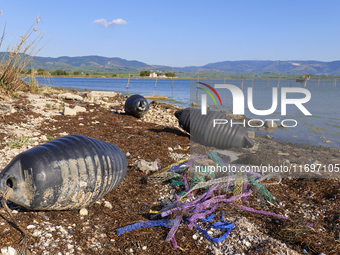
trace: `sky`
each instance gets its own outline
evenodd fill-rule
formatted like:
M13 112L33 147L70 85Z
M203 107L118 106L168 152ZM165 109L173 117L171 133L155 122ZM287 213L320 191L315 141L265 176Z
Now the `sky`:
M4 40L1 46L0 51L5 51L8 45L14 45L40 16L39 32L44 31L44 37L40 43L43 47L37 56L49 57L97 55L107 57L118 57L130 60L136 60L153 65L164 65L176 67L191 66L200 66L210 63L231 60L308 60L330 61L340 60L340 1L302 0L255 0L213 0L207 1L193 0L156 1L124 0L66 0L53 1L43 0L0 0L0 33L6 27ZM34 32L35 37L38 32Z

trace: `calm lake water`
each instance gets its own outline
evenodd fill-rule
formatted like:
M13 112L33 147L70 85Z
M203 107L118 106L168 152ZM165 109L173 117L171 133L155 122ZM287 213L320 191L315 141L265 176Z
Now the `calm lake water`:
M268 116L257 116L252 114L247 107L247 88L253 86L253 103L255 108L261 110L269 109L272 105L272 88L278 85L277 80L256 80L244 80L243 87L243 91L245 98L245 115L250 118L263 120L268 119L278 119L281 121L285 119L294 119L299 123L296 127L281 129L276 129L269 134L278 140L340 148L340 82L334 87L334 81L307 81L307 88L311 94L311 100L303 105L313 116L305 116L295 105L287 105L287 115L282 117L280 108L281 102L281 87L302 87L300 83L288 80L280 80L278 90L278 105L276 111L272 114ZM45 80L40 78L39 82L44 85L68 88L73 88L82 91L85 89L92 90L114 91L123 93L125 95L140 94L144 96L168 96L167 101L183 107L188 107L192 101L200 102L202 90L197 89L197 80L173 79L158 79L156 84L156 79L130 79L129 86L129 90L126 89L127 79L107 78L54 78L49 80ZM228 111L232 109L232 96L228 89L216 89L222 100L223 108L215 97L219 110L224 109ZM210 85L225 83L235 85L241 87L241 80L200 80ZM303 94L298 95L290 93L286 98L304 98ZM214 106L213 100L207 95L207 104ZM257 133L260 134L268 134L265 130ZM322 142L329 139L330 143ZM291 122L285 124L291 125Z

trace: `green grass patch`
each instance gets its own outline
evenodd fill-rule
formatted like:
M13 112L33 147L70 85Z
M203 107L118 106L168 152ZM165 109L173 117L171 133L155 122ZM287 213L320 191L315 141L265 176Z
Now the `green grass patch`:
M50 141L54 139L54 137L49 135L45 135L48 140Z
M322 130L328 130L326 128L322 128L316 127L318 128L314 128L308 132L316 133L320 132Z
M10 95L12 96L12 97L16 99L17 99L21 96L17 93L14 93Z
M21 137L12 137L10 141L7 143L7 147L11 148L14 147L21 147L26 144L31 143L30 138L28 137L23 136Z

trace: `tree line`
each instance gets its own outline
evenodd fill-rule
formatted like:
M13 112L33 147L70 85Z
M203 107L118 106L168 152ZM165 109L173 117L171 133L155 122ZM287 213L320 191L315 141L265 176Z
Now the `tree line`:
M27 71L23 70L20 72L23 76L24 74L29 75L48 76L50 75L55 76L88 76L90 75L87 71L86 73L79 71L68 72L64 70L59 69L52 71L47 71L41 68L35 70L31 68L30 67ZM168 77L176 77L176 74L172 72L168 72L162 73L156 72L157 76L164 75ZM151 71L141 71L139 75L139 76L144 77L149 77L151 73ZM107 77L111 76L112 77L117 77L119 76L116 74L91 74L94 75L104 75ZM121 74L123 75L118 75L120 76L126 76L126 74Z
M149 77L151 73L151 71L141 71L140 74L141 77ZM176 74L172 72L167 72L163 74L166 76L169 77L176 77ZM157 76L163 75L162 73L156 72Z

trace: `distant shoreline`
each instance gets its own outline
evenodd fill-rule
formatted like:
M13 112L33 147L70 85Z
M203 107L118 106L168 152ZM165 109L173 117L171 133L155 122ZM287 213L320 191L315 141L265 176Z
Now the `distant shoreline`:
M196 77L173 77L169 78L147 77L108 77L99 75L79 76L70 75L66 76L54 76L50 75L48 76L40 75L36 75L35 78L86 78L107 79L136 79L165 80L173 80L171 79L180 80L186 80L190 79L203 80L242 80L247 81L252 80L275 81L281 80L282 82L283 80L294 81L299 82L298 79L292 78L239 78L232 78L228 77L224 78L218 78ZM309 82L314 81L340 81L337 79L314 79L312 78L307 81ZM30 78L26 76L24 77L21 78Z

